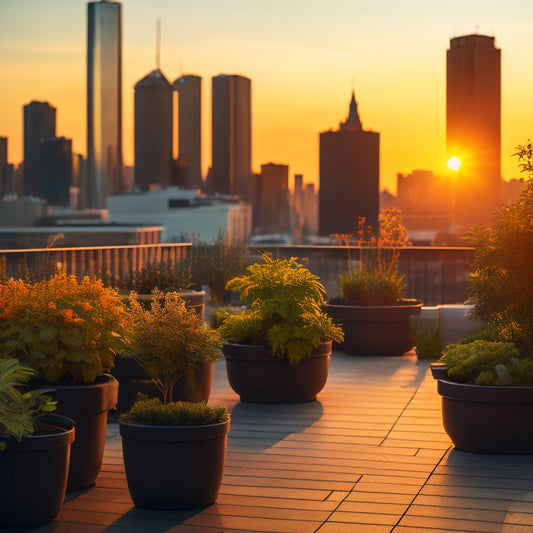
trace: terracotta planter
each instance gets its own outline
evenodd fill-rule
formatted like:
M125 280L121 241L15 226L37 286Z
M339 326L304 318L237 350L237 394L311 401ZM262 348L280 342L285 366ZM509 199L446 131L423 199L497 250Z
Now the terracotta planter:
M329 361L332 349L332 342L322 344L314 350L311 356L292 366L287 359L272 358L269 346L236 344L228 343L223 348L228 378L231 387L240 397L241 401L259 403L290 403L310 401L315 400L318 393L322 390L326 383L329 369Z
M13 437L0 436L0 440L6 443L6 449L0 452L0 469L2 481L0 485L0 526L32 527L53 520L60 511L66 491L71 445L74 441L74 428L73 421L65 417L57 415L49 415L40 419L44 422L64 428L65 432L53 434L24 436L19 444Z
M403 304L384 306L363 306L324 304L324 311L331 317L343 325L344 337L344 342L335 347L349 355L386 356L399 356L413 348L415 344L410 322L410 315L419 315L423 304L419 302L413 303L407 301Z
M444 429L456 447L461 450L482 453L517 454L533 454L533 426L530 422L533 418L533 387L509 386L489 386L465 384L438 380L438 391L442 398L442 413Z
M104 375L94 384L75 386L53 386L53 391L49 393L57 403L57 413L72 418L76 424L76 440L72 447L67 490L76 490L92 486L101 468L105 444L108 411L116 406L119 384L112 375Z
M227 437L230 427L230 421L224 423L200 426L151 426L120 423L120 432L122 439L124 462L128 486L132 500L136 506L154 509L178 509L204 507L212 503L216 500L223 475Z

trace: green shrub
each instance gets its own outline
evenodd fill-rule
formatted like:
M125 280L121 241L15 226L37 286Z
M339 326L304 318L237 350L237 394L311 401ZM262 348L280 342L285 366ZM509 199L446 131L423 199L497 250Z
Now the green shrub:
M162 395L164 403L171 401L171 393L176 383L187 370L197 368L206 363L218 360L221 356L220 347L224 344L221 335L204 322L195 310L187 307L184 301L177 292L162 293L156 289L152 293L151 308L145 308L138 300L135 293L131 293L129 301L134 326L131 336L131 345L125 355L136 361L150 377Z
M254 263L248 267L249 275L235 278L228 282L227 289L239 291L241 300L246 307L239 315L227 315L219 330L228 342L260 344L270 346L273 357L286 358L293 364L309 356L317 346L326 341L342 342L343 338L342 328L333 323L331 318L322 311L325 290L318 277L311 272L294 258L275 260L266 252L263 256L264 263Z
M415 320L412 321L413 329L413 334L415 342L415 349L418 359L436 359L442 356L443 340L440 328L440 322L436 320L434 327L429 331L421 325L418 325L416 319L421 318L420 316L410 317Z
M230 416L226 407L222 406L208 407L205 402L175 402L164 404L157 398L146 400L139 400L134 404L129 412L120 415L119 420L125 423L143 425L174 426L183 426L204 425L222 423L228 421Z
M191 278L192 284L199 290L204 284L209 287L211 297L214 303L219 303L225 301L226 285L229 280L244 273L247 265L248 249L243 245L226 243L224 233L221 232L213 243L193 243L190 260Z
M17 359L2 359L0 363L0 434L8 434L14 436L20 443L21 437L34 434L36 421L41 417L55 410L57 402L53 401L46 393L50 390L36 389L21 393L14 384L28 382L35 374L35 370L21 365ZM6 442L0 442L0 450L5 449Z
M340 286L343 297L350 305L388 305L393 304L400 300L401 294L404 287L403 276L396 271L391 272L387 272L356 270L351 270L347 276L340 276Z
M441 361L448 365L448 380L460 383L470 383L484 385L533 385L533 361L528 358L522 358L519 349L512 343L477 340L467 344L450 344L446 348Z

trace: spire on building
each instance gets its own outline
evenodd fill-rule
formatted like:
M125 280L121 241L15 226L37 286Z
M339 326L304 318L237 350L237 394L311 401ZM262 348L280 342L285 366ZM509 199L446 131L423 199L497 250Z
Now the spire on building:
M355 94L352 89L352 95L349 108L349 113L347 118L345 122L340 122L340 129L345 130L362 131L362 124L360 119L358 113L357 103L355 99Z

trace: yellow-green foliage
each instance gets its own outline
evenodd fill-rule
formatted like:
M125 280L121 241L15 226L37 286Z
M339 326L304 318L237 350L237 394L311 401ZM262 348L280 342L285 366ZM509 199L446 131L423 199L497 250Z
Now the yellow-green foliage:
M270 345L273 356L287 359L294 364L309 356L316 347L327 341L342 342L343 332L322 310L325 290L318 277L311 272L294 258L274 260L269 254L262 254L264 262L252 264L248 267L249 275L233 278L225 288L240 292L241 302L247 307L240 314L227 316L220 328L221 333L228 342Z
M137 401L128 412L120 415L119 420L125 423L141 425L174 426L190 426L214 424L226 422L231 418L226 407L222 406L208 407L205 402L175 402L163 404L159 398Z
M113 289L104 287L101 281L85 277L80 281L74 276L58 274L47 280L38 282L27 282L12 279L0 284L0 358L10 357L19 359L22 364L36 370L38 378L43 378L50 383L75 381L89 383L113 367L115 355L125 348L129 331L129 315L117 292Z
M134 359L152 379L162 394L165 403L171 400L171 391L178 380L189 368L196 368L205 363L218 360L221 355L220 348L224 343L218 331L213 329L199 317L195 310L187 307L184 301L177 292L162 293L156 289L152 293L152 301L149 310L140 304L135 293L131 293L129 301L134 325L131 342L131 348L125 355Z
M47 390L41 389L32 390L23 393L16 388L15 383L25 383L36 374L33 369L21 365L17 359L1 359L0 364L0 434L8 434L14 436L19 442L23 436L32 435L38 418L55 410L57 402L52 401L51 397L46 394ZM0 442L0 450L5 449L5 442Z
M522 358L519 349L512 343L477 340L466 344L451 344L447 346L441 360L448 365L448 380L463 383L471 383L485 385L533 385L533 360L526 358Z

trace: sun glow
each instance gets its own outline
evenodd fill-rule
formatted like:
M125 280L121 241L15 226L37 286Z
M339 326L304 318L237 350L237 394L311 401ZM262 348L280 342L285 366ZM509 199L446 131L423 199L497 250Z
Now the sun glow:
M447 165L451 170L456 171L460 168L461 164L461 162L457 157L453 156L448 160Z

